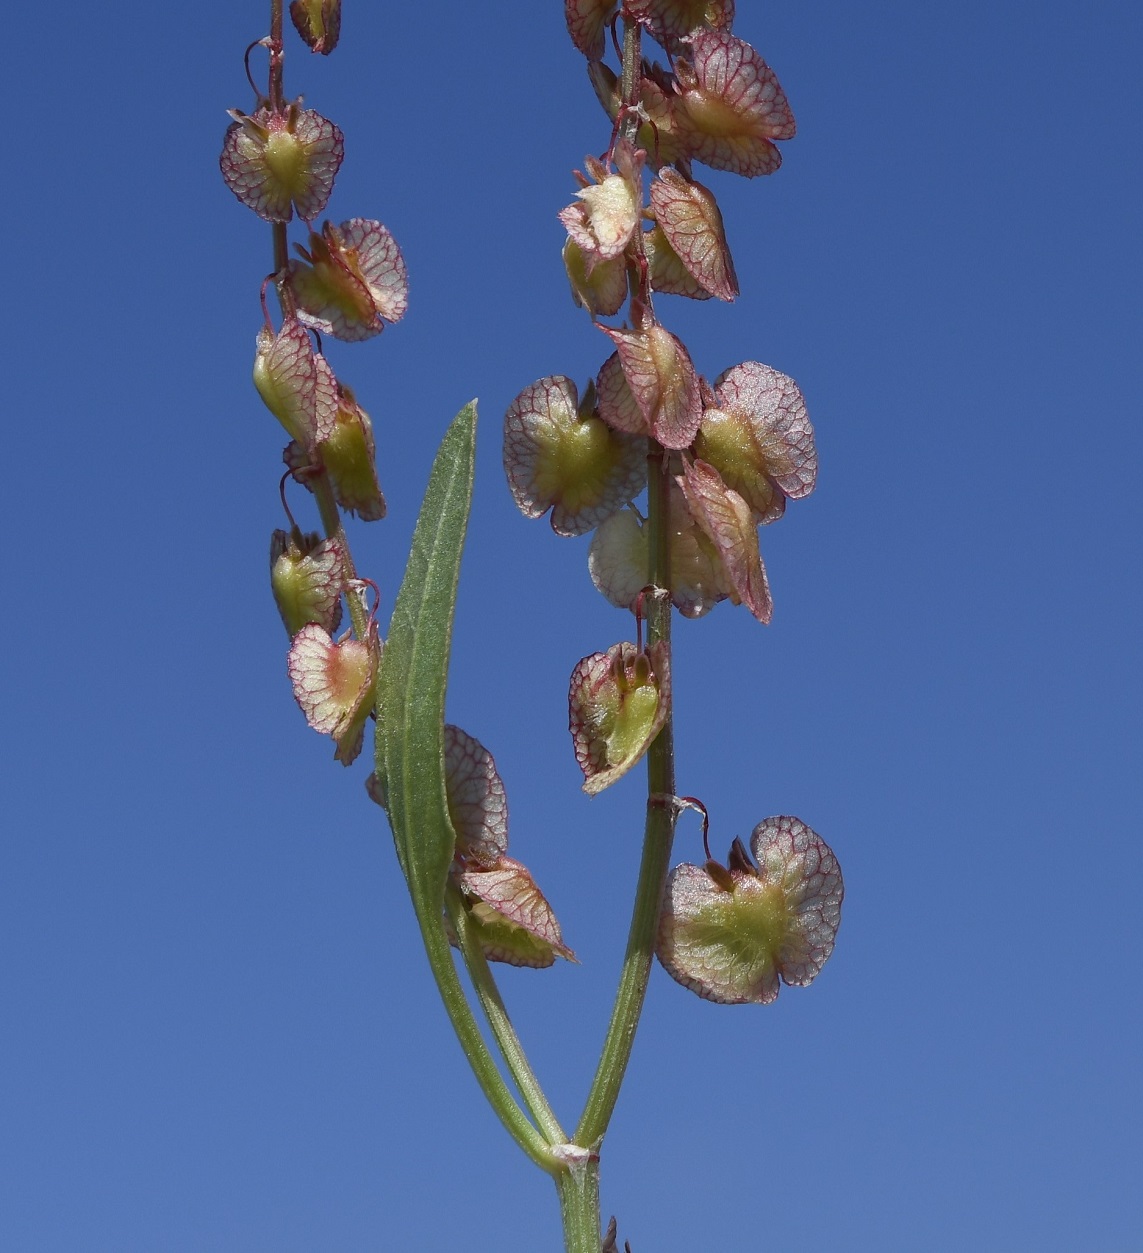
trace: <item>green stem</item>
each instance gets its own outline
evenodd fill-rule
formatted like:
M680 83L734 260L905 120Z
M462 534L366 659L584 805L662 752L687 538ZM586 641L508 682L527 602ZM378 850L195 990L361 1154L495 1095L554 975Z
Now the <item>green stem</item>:
M284 18L284 0L271 0L270 8L271 12L269 58L269 104L272 109L281 109L284 100L283 75L284 47L283 40Z
M342 572L346 584L357 578L355 566L328 474L323 469L310 480L318 507L326 537L338 541L343 555ZM358 639L366 640L368 631L368 615L360 597L347 588L345 598L354 632Z
M509 1133L531 1160L550 1174L563 1173L563 1165L552 1156L548 1144L522 1111L507 1086L484 1040L466 997L453 960L452 952L439 917L425 918L418 908L417 913L425 949L439 992L452 1026L484 1095Z
M339 540L343 555L343 573L347 581L356 579L356 572L339 512L328 478L323 471L311 481L327 538ZM281 107L284 100L283 65L283 0L271 0L271 28L270 41L269 98L272 107ZM276 287L283 317L292 317L296 312L294 295L288 281L288 233L286 223L272 223L273 273L277 280ZM368 628L368 616L358 597L350 593L346 598L353 627L358 639L365 640Z
M564 1230L566 1253L600 1253L601 1247L598 1164L598 1156L592 1155L570 1165L567 1170L556 1176L556 1184L559 1197Z
M673 742L673 714L669 709L665 725L648 750L648 796L643 851L632 919L619 985L605 1042L583 1113L575 1133L575 1143L595 1148L602 1140L613 1113L630 1056L648 984L664 889L668 872L676 817ZM671 609L669 592L669 484L667 454L654 441L649 459L649 513L650 583L658 592L647 597L648 642L661 644L670 660Z
M530 1113L549 1143L556 1145L565 1143L567 1137L536 1078L510 1019L491 970L473 930L469 916L458 891L450 885L446 892L446 907L471 979L495 1040Z
M620 88L622 103L628 110L621 123L620 132L627 140L634 142L638 133L640 120L636 110L640 100L641 72L641 26L635 21L625 21Z
M283 0L271 0L271 27L269 41L268 103L271 109L277 111L283 107L284 93ZM271 227L272 233L274 274L278 281L278 292L284 315L294 312L293 294L285 280L288 263L288 236L286 222L274 222Z

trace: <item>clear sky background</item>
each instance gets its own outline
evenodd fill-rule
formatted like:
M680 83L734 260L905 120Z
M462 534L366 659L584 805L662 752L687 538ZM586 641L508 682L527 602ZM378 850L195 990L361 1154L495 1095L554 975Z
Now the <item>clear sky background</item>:
M716 849L769 814L798 813L838 852L848 889L836 954L812 989L785 989L772 1008L708 1006L656 970L630 1074L604 1151L603 1203L637 1253L748 1249L925 1253L1141 1249L1140 477L1141 473L1140 8L1133 3L740 4L736 28L776 69L800 124L778 175L751 182L699 171L719 197L744 294L732 307L665 299L659 310L707 376L752 358L797 377L819 434L819 490L761 536L777 607L769 629L727 604L676 631L679 785L708 804ZM0 928L0 1248L9 1253L310 1253L317 1250L530 1253L559 1246L555 1194L486 1110L435 998L382 814L364 798L365 762L343 771L294 706L265 572L283 439L248 380L270 231L227 192L216 169L228 106L250 107L241 51L266 31L268 5L64 4L9 12L3 56L8 111L3 400L7 437ZM434 447L455 410L476 395L482 412L474 518L462 577L449 715L493 749L509 790L513 847L545 888L583 965L505 975L508 1002L560 1113L573 1122L589 1082L617 974L641 840L641 780L585 799L566 730L566 679L579 658L629 636L629 620L592 589L584 540L562 540L516 513L499 467L501 415L521 387L550 372L587 380L611 348L570 300L558 256L573 170L609 133L555 1L346 5L342 46L326 61L291 44L286 87L344 128L347 154L329 213L381 217L402 245L412 278L408 318L365 346L330 346L332 362L374 417L390 519L353 530L356 556L391 605ZM698 859L698 824L683 819L677 856Z

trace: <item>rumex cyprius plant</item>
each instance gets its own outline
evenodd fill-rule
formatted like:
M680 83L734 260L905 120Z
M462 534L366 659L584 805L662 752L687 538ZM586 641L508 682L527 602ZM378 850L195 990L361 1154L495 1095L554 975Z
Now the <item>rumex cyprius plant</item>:
M541 969L574 957L549 903L524 865L509 855L507 794L490 751L443 716L452 618L472 488L475 406L465 406L448 430L434 464L386 639L377 626L378 585L358 576L342 515L372 522L385 516L370 418L324 356L322 336L351 343L375 336L407 311L408 282L401 250L381 222L359 217L320 224L345 152L339 127L283 92L283 0L271 0L269 36L250 46L268 51L268 77L249 114L232 110L220 163L234 195L271 225L274 268L263 284L263 322L255 343L254 386L287 433L283 502L289 482L312 493L324 533L304 532L292 519L271 538L271 584L290 642L285 667L308 725L335 740L335 758L347 766L359 755L372 719L375 753L367 794L386 811L433 975L457 1036L485 1096L518 1146L557 1183L567 1250L589 1253L618 1249L616 1222L601 1236L598 1176L601 1149L629 1060L655 954L679 984L714 1002L769 1004L786 984L810 984L834 948L843 891L837 859L818 834L791 815L763 819L746 844L733 838L725 866L710 856L706 805L678 792L673 741L672 613L698 619L726 599L768 624L774 609L758 534L814 488L818 459L804 399L793 379L755 360L728 367L710 383L656 310L669 296L734 301L739 286L716 193L695 178L694 165L754 178L777 170L795 120L776 77L757 51L732 34L733 0L565 0L566 25L611 124L605 151L586 157L573 199L558 215L568 234L562 254L573 298L607 339L598 372L581 387L563 374L547 375L520 392L504 416L504 466L515 501L528 518L545 516L560 537L592 533L588 561L593 583L613 605L634 615L634 637L579 660L569 687L569 725L585 792L596 796L646 760L647 794L643 853L621 979L593 1082L575 1129L565 1131L530 1067L499 993L490 962ZM293 25L313 53L330 54L340 37L340 0L293 0ZM704 859L670 868L676 821L688 808L701 813ZM296 216L306 234L289 255L287 231ZM658 44L663 63L643 57L644 39ZM277 294L278 318L269 313L267 290Z
M381 222L358 218L314 232L311 225L327 206L344 154L343 134L335 124L284 94L283 4L273 0L270 34L246 49L247 73L256 98L252 114L233 109L219 162L224 180L240 201L270 224L274 268L262 287L263 324L256 337L253 380L260 397L291 438L282 455L287 467L282 496L290 528L275 530L271 539L271 585L291 642L286 663L296 698L310 726L334 739L337 759L348 765L361 753L365 726L374 705L375 678L382 646L341 520L342 510L369 521L385 516L385 503L377 477L371 421L349 386L337 377L321 349L320 333L351 341L375 335L405 312L407 281L402 254ZM328 54L335 47L340 19L338 0L314 6L297 0L291 10L298 31L314 51ZM286 478L313 493L326 536L301 531L286 505ZM288 228L295 216L309 227L309 249L296 245L301 261L288 257ZM269 54L266 87L254 85L250 54L260 46ZM275 327L265 296L268 286L276 293L280 319ZM352 626L335 641L343 598Z

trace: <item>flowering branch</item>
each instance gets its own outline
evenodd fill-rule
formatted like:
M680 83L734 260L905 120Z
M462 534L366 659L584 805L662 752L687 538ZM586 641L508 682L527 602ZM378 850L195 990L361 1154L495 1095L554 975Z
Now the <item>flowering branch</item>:
M254 111L232 110L219 167L238 199L271 225L273 271L265 280L253 380L264 403L290 437L283 455L289 482L310 491L323 532L304 533L286 508L289 528L276 530L271 543L271 584L290 641L287 670L296 699L311 728L331 736L343 765L354 762L374 719L374 765L368 795L386 811L431 971L480 1089L522 1151L556 1181L567 1249L573 1253L617 1253L615 1220L600 1233L599 1156L630 1058L655 956L677 982L711 1002L770 1004L782 984L810 984L831 953L841 913L842 877L832 850L804 822L789 815L763 819L748 848L736 837L724 866L709 855L706 806L677 795L673 721L672 616L703 617L722 600L744 605L762 623L770 623L773 598L759 548L758 532L813 489L818 466L812 428L798 384L772 367L748 361L719 374L711 384L658 317L654 301L672 296L733 301L739 290L721 214L711 190L693 178L693 164L751 177L773 173L782 164L778 143L794 136L794 119L775 74L750 46L732 35L733 0L564 0L572 38L612 124L602 159L589 155L574 200L558 216L568 232L563 254L572 294L610 344L610 354L582 391L565 375L548 375L521 391L504 416L504 464L511 492L526 517L549 519L561 537L592 533L588 565L596 588L635 619L635 641L624 640L579 661L569 687L569 724L585 792L595 797L647 759L647 801L642 858L620 981L595 1075L571 1141L540 1085L513 1027L490 963L542 969L572 959L552 908L525 866L509 855L506 792L490 752L474 736L444 721L454 604L473 490L476 402L463 408L445 434L432 469L387 637L377 625L377 584L359 577L345 526L345 514L370 523L384 517L371 420L324 355L324 339L355 343L402 318L409 296L404 257L378 220L317 218L325 211L345 150L340 128L284 92L284 0L271 0L266 90L255 87ZM340 38L340 0L292 0L293 26L314 54L329 55ZM703 813L703 864L684 863L670 870L676 818L684 807ZM606 34L623 24L618 75L605 64ZM644 36L663 50L667 67L643 57ZM289 223L300 219L306 232L290 257ZM268 285L278 296L276 327L263 298ZM472 989L466 992L454 950L458 950Z

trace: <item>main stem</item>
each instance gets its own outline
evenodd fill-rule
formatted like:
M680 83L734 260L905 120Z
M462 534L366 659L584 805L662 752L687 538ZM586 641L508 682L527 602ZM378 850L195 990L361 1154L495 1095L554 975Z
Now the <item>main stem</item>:
M592 1151L591 1157L557 1180L567 1253L598 1253L601 1246L598 1177L598 1151L614 1111L631 1053L647 990L672 847L676 814L672 711L669 707L665 724L648 751L648 792L643 850L630 929L618 989L600 1059L573 1142ZM648 645L657 645L668 671L671 664L671 616L669 546L669 454L652 438L648 458L648 489L649 583L651 590L645 598ZM624 27L622 82L623 115L619 131L633 141L639 125L640 27L630 20ZM637 302L644 308L650 308L644 267Z
M565 1236L565 1253L601 1253L598 1159L591 1159L570 1168L556 1178Z
M568 1174L557 1176L567 1253L598 1253L600 1246L600 1219L598 1185L598 1151L610 1121L629 1062L649 980L661 906L669 865L676 817L672 713L668 710L666 724L648 750L648 793L643 850L634 907L618 990L600 1060L573 1143L592 1150L592 1157ZM670 659L671 603L669 593L669 491L668 454L653 440L649 457L649 536L651 585L655 589L648 599L648 643L658 644Z
M343 556L343 575L348 582L356 579L356 572L338 509L328 477L322 468L311 482L327 538L339 540ZM283 0L271 0L271 25L268 51L269 55L268 96L271 108L280 109L285 99L284 87ZM272 224L273 272L283 316L288 317L296 313L293 293L288 282L288 232L286 222L276 222ZM345 597L357 639L365 640L368 630L368 616L359 597L351 594Z
M648 750L648 794L643 852L627 946L615 1004L596 1074L575 1135L575 1143L596 1149L607 1131L630 1056L649 978L662 898L669 866L676 817L672 712L668 710L666 724ZM652 586L656 591L648 597L648 643L659 644L670 663L671 606L669 596L668 538L669 534L667 453L655 443L649 459L649 520Z

